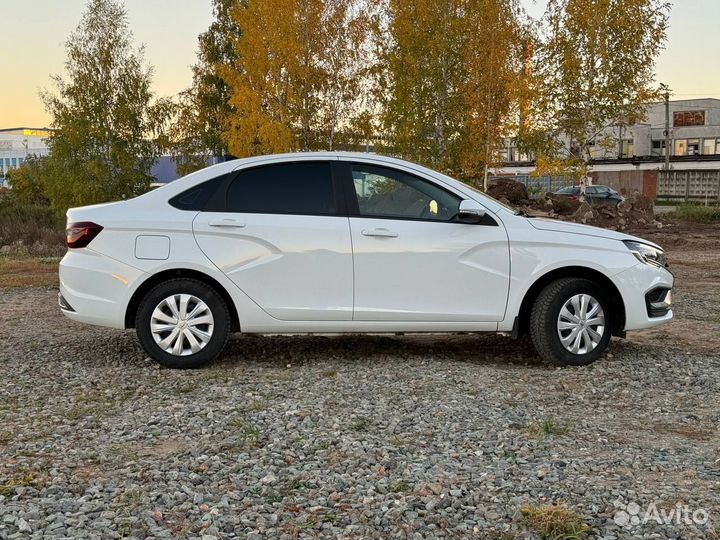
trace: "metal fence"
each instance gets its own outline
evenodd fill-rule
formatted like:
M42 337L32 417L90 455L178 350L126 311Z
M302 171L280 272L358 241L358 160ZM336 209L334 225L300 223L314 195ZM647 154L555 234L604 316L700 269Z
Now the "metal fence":
M713 202L720 201L720 170L673 170L669 171L659 171L657 195L659 199L706 202Z
M554 192L564 187L573 185L573 181L572 177L560 176L544 176L517 175L513 176L493 176L489 180L513 180L521 183L525 185L531 198L540 198L549 192Z

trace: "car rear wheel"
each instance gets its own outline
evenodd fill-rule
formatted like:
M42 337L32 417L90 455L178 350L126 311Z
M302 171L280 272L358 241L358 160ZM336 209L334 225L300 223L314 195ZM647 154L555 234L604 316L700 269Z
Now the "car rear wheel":
M545 287L534 303L530 317L530 332L533 343L540 356L544 359L560 365L587 365L598 359L607 348L611 337L610 314L602 289L590 280L577 278L564 278L551 283Z
M230 317L227 305L216 291L205 283L192 279L181 278L170 280L155 287L144 297L138 308L136 319L136 330L141 344L150 357L165 367L183 369L200 367L210 362L222 352L228 336L230 324Z

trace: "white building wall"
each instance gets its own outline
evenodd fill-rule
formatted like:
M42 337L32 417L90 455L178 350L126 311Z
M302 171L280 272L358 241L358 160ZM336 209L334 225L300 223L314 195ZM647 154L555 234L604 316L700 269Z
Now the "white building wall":
M30 156L46 156L48 153L48 148L45 136L26 134L22 128L21 130L5 131L0 130L0 178L4 178L9 170L18 167ZM37 132L37 130L27 130L30 131Z

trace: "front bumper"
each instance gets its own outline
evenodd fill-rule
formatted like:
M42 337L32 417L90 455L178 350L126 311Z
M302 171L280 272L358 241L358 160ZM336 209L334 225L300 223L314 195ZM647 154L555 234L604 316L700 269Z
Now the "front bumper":
M667 323L673 318L672 305L672 290L674 283L674 277L667 269L653 266L643 263L639 263L614 276L614 280L622 296L625 306L626 318L624 330L635 330L653 327Z

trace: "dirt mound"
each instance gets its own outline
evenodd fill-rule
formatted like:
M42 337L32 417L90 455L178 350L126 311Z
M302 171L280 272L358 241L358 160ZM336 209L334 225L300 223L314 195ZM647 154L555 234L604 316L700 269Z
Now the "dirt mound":
M518 205L530 215L555 218L561 220L592 225L614 230L623 230L647 227L662 228L663 224L655 218L653 201L645 196L635 193L618 206L604 205L592 205L588 202L549 194L543 199L533 201L525 205Z
M510 204L514 205L530 203L530 198L526 186L519 182L508 179L497 179L488 187L487 194L500 201L506 201Z
M562 215L571 215L575 213L581 205L580 201L569 197L557 196L552 194L548 194L547 199L549 201L553 211L557 214Z

